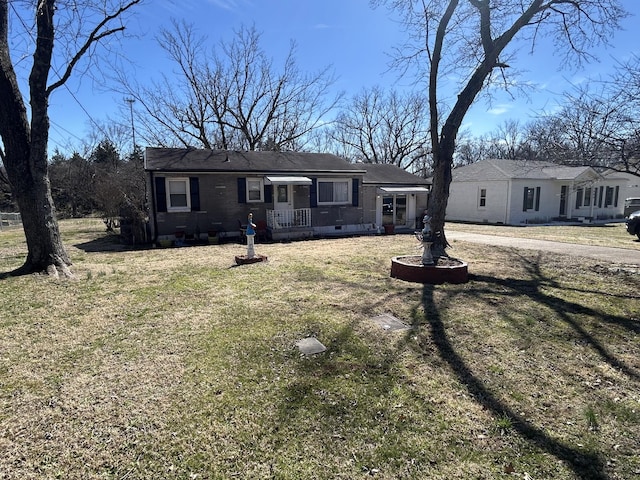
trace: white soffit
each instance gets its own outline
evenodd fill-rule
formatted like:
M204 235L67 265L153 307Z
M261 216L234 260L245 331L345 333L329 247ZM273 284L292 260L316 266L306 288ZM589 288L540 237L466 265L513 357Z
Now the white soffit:
M380 187L380 191L386 193L404 194L419 193L428 193L430 189L423 187L415 186L417 187Z
M265 178L267 184L272 184L295 185L311 185L312 181L310 178L302 176L266 176Z

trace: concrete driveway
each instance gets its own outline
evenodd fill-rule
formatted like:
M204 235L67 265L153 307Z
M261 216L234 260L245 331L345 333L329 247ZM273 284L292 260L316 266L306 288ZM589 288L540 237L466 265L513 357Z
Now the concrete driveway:
M536 250L547 252L590 258L617 264L632 265L640 266L640 251L631 249L605 247L599 246L589 246L543 240L528 239L470 233L455 231L447 231L446 235L449 242L456 240L489 245ZM630 238L630 242L635 241Z

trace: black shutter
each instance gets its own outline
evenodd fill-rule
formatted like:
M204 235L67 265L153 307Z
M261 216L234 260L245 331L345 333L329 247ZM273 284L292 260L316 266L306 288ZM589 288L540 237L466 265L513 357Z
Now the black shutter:
M359 203L359 181L357 178L353 178L352 181L352 206L357 207L358 207Z
M191 211L200 211L199 183L199 177L189 177L190 189Z
M536 192L535 207L535 211L539 211L540 203L540 199L541 187L536 187Z
M310 187L310 208L314 208L318 206L317 199L317 178L312 178L312 183Z
M241 177L237 179L238 201L238 203L242 204L247 203L246 192L246 179Z
M264 185L264 202L267 203L272 203L273 201L273 186L271 185Z
M165 179L164 177L155 177L156 203L156 212L167 212L166 190Z
M524 187L523 204L523 211L526 212L527 210L527 201L528 187Z
M618 206L619 194L619 186L617 186L616 185L615 190L614 207L616 207Z

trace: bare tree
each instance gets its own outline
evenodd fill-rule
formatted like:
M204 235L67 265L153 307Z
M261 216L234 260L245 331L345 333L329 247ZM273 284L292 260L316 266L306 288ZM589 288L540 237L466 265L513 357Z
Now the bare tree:
M467 165L488 158L518 160L550 160L549 156L544 157L548 149L552 148L550 134L546 120L540 120L523 123L518 120L507 119L494 130L479 136L474 136L468 131L460 133L456 146L454 166Z
M385 93L379 86L369 89L365 89L353 96L350 102L338 115L332 128L332 136L335 142L339 143L350 159L371 163L389 163L414 172L423 167L425 158L429 156L428 111L428 103L426 98L416 93L401 94L394 90Z
M524 145L525 139L523 135L525 131L519 120L508 119L499 125L493 135L491 143L494 144L495 152L492 156L495 158L512 159L523 159L525 149Z
M568 165L584 165L640 176L640 100L638 93L640 86L640 57L634 55L623 63L619 63L607 79L593 79L579 84L563 94L556 107L551 113L541 112L537 118L524 125L510 119L488 135L457 143L456 161L470 151L469 145L482 145L483 157L531 160L543 160Z
M633 59L619 66L609 80L584 83L565 93L559 110L540 119L536 127L547 133L545 149L549 159L558 163L587 165L640 176L640 99L638 99L638 83L640 83L640 63L637 56Z
M506 0L499 2L488 0L380 0L401 12L414 41L403 47L398 62L402 66L416 60L419 66L424 58L428 69L424 74L427 79L430 111L430 128L434 167L432 194L430 203L431 229L438 234L433 247L435 255L444 255L447 243L444 232L445 217L458 131L469 109L480 93L488 87L497 84L508 86L514 84L508 80L509 62L517 53L514 40L530 41L532 50L541 35L553 37L557 51L568 61L580 62L590 58L592 45L606 42L625 14L618 1L614 0ZM448 96L446 92L456 84L457 95Z
M122 78L126 94L136 99L145 114L137 119L143 134L150 143L161 145L199 146L206 148L261 150L295 149L304 144L307 135L322 124L325 116L338 102L340 94L327 101L331 87L335 80L328 67L311 74L304 73L299 69L295 56L295 44L292 44L282 65L278 68L260 45L260 35L255 28L241 27L230 42L222 42L210 51L206 47L206 38L197 36L192 26L184 23L174 22L172 30L162 30L159 41L177 68L176 79L163 75L162 80L150 86L136 85Z
M21 213L28 251L25 263L12 273L17 274L44 271L57 275L59 271L69 276L71 263L61 240L52 197L48 173L47 153L49 134L48 102L52 93L67 82L82 60L92 60L96 44L123 31L123 16L142 0L110 0L76 1L69 4L61 0L14 1L0 0L0 136L2 140L1 154L14 197ZM9 36L9 20L16 29L23 27L27 29L19 40L23 45L32 41L32 63L28 78L30 114L28 114L16 67L17 62L12 59L10 49L12 42ZM60 69L51 70L55 45L58 60L66 62ZM31 14L34 28L21 16Z
M459 133L454 162L454 166L463 166L471 164L486 158L490 158L492 155L491 151L492 141L488 135L478 136L474 136L468 129Z

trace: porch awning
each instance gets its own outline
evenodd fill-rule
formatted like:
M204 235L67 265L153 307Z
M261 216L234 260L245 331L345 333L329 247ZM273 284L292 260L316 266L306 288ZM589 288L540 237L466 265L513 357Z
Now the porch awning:
M379 187L379 191L383 193L398 194L409 194L424 193L428 193L429 191L428 187L416 186L413 187L408 186L404 187Z
M265 176L266 184L296 185L311 185L312 181L310 178L302 176Z

